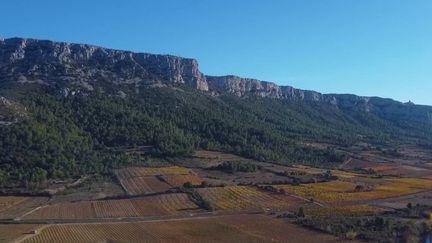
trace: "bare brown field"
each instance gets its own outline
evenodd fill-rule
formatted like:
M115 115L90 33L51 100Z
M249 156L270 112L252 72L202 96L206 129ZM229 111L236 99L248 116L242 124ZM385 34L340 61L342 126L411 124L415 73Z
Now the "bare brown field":
M216 209L221 210L234 211L241 210L274 209L285 209L295 207L305 202L296 198L284 195L276 194L260 190L254 187L244 186L228 186L226 187L199 188L198 191L202 197L210 202Z
M82 219L108 218L129 217L137 217L158 216L173 215L199 211L199 208L192 202L191 202L186 194L162 194L164 195L151 196L140 198L113 200L105 200L62 203L45 206L25 216L24 219L73 219L77 220Z
M19 204L23 203L28 200L31 200L31 197L27 197L11 196L0 196L0 212L7 210Z
M23 237L29 236L32 231L37 229L41 227L41 225L27 224L0 224L0 242L15 242L15 241L20 239Z
M389 163L382 163L372 162L356 159L352 159L344 164L341 168L350 169L358 169L358 168L366 170L370 170L378 174L382 175L403 176L414 176L416 177L422 175L427 175L432 173L430 170L423 168L410 165L398 164L387 162Z
M192 161L188 161L187 164L189 166L204 168L207 168L215 166L225 161L249 161L251 160L232 154L215 151L203 150L198 150L196 151L195 151L192 157Z
M174 182L181 180L182 176L186 178L191 176L192 172L188 169L183 167L175 166L169 167L131 167L117 170L116 174L120 183L124 189L128 194L133 196L147 194L152 193L156 193L165 192L170 189L173 185L166 181L173 177L171 181L175 187L179 186ZM194 182L198 179L196 179L191 182ZM191 177L190 179L195 179Z
M167 194L151 197L145 197L146 200L138 199L131 199L132 202L135 208L139 213L140 216L147 216L168 215L189 214L187 213L201 211L198 206L191 201L186 194L182 193L178 193L174 194Z
M44 206L25 216L24 219L87 219L96 218L96 216L91 201L86 201L82 202L78 202L74 203L71 202L48 205Z
M386 175L410 177L422 177L428 175L432 175L432 167L428 165L432 160L432 152L428 149L427 149L412 145L401 145L403 146L378 149L371 148L370 146L362 146L361 149L352 147L345 150L348 153L353 157L339 166L339 168L346 169L354 169L361 168L366 169L370 168L375 170L378 174Z
M33 237L29 237L24 241L25 243L42 242L141 242L288 242L303 242L307 243L312 242L341 242L337 237L308 230L285 222L281 220L261 215L250 215L246 216L231 216L212 218L155 222L100 224L54 225L43 229L41 233Z
M170 189L172 187L166 183L158 179L158 178L154 176L150 176L148 177L136 177L125 179L120 179L120 182L123 187L128 194L133 196L146 194L151 193L164 192Z
M228 160L248 160L244 158L233 154L225 153L216 151L202 150L198 150L194 152L193 156L198 158L207 159L212 159L221 161Z
M177 166L172 166L168 167L131 167L120 169L116 171L118 177L123 179L124 178L143 177L148 176L169 175L189 174L190 170L186 168Z
M65 202L88 201L103 199L107 197L114 197L126 195L124 189L118 184L110 180L100 179L102 180L95 180L90 183L86 183L78 187L68 188L67 193L64 193L56 195L50 199L50 202L55 203Z
M0 211L0 219L11 219L18 218L22 216L26 213L40 206L45 204L48 200L48 198L44 197L31 197L28 199L24 200L19 203Z
M426 191L428 192L424 192L408 195L395 198L392 198L377 200L371 204L375 205L388 208L399 209L406 208L408 203L410 203L413 205L417 204L426 205L432 206L432 191Z
M97 219L98 218L106 218L129 217L135 217L139 216L138 212L130 200L100 200L102 201L98 201L92 202L92 206L94 210Z
M410 158L416 158L422 160L431 161L432 159L432 151L429 149L420 148L415 146L409 145L404 145L406 146L402 146L398 149L399 153L400 153Z
M396 166L390 165L372 165L374 166L364 167L364 169L369 170L371 170L378 174L385 175L406 176L413 175L417 173L421 173L421 172L425 173L429 172L425 169L411 166L403 165Z
M327 207L325 207L305 208L305 215L311 216L328 217L346 217L372 215L382 212L384 212L384 210L380 208L368 205L364 205L360 204L361 205L349 205L345 206Z
M200 185L203 181L204 180L200 177L196 175L167 175L169 176L164 176L162 177L167 183L173 187L181 187L186 183L188 182L195 186Z

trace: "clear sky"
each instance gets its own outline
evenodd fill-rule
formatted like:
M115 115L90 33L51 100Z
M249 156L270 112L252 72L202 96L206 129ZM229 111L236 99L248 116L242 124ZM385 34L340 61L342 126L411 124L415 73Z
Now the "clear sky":
M146 52L178 55L198 59L202 72L211 75L231 74L271 81L281 85L286 85L328 93L352 93L360 95L390 97L404 102L410 100L416 103L432 105L432 0L216 0L100 0L5 0L0 3L0 37L26 37L93 44L112 48Z

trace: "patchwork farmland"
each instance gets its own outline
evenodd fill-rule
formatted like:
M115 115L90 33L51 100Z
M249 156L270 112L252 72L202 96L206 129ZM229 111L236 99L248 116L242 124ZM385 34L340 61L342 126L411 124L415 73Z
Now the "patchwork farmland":
M183 166L155 167L132 167L115 170L116 179L111 181L117 188L117 194L99 199L80 199L83 193L86 195L96 190L92 187L72 188L72 196L56 195L50 199L42 197L0 197L0 203L5 209L0 213L9 212L16 216L4 218L23 225L9 225L0 230L0 234L7 234L4 241L33 242L190 242L215 242L234 241L260 242L273 241L316 242L318 236L321 242L337 242L341 239L320 232L334 233L326 226L350 220L367 224L376 218L390 217L392 199L402 200L403 208L421 193L423 202L429 202L432 191L432 180L429 174L418 178L369 173L367 169L346 171L335 169L328 170L304 166L287 166L264 163L252 172L237 171L229 172L219 170L215 167L199 167L187 168L188 164L184 162ZM291 223L307 226L320 231L311 231ZM417 215L426 211L421 211L413 204L412 209ZM100 181L101 188L114 188ZM256 163L249 160L241 160L241 163Z
M432 190L432 181L426 179L406 178L400 178L378 179L370 178L367 180L359 180L363 184L358 184L348 181L333 181L321 183L315 183L299 185L274 185L272 186L278 190L282 190L290 194L294 194L307 199L314 199L315 201L327 203L332 203L348 201L354 201L373 200L394 197L402 196L429 190ZM369 183L364 183L366 181Z
M241 210L247 210L280 209L285 209L295 207L303 203L301 200L288 196L275 194L260 190L254 187L246 186L229 186L225 187L201 188L197 190L202 197L218 210L236 211Z
M111 242L284 242L288 239L292 242L339 242L338 238L328 235L319 233L298 227L267 216L257 215L248 215L244 216L231 216L203 219L194 219L175 221L131 223L100 224L55 225L43 229L38 235L24 239L23 243L56 242Z
M63 219L70 220L111 218L126 217L137 217L160 216L184 214L199 211L199 208L192 202L191 202L186 194L168 194L138 198L125 199L76 202L54 204L43 207L24 217L24 219Z
M202 183L202 179L194 174L191 170L183 167L173 166L169 167L159 167L155 168L147 167L133 167L121 169L116 171L117 178L124 189L129 195L134 196L148 194L165 192L172 188L183 186L185 182L189 182L193 185L198 185Z

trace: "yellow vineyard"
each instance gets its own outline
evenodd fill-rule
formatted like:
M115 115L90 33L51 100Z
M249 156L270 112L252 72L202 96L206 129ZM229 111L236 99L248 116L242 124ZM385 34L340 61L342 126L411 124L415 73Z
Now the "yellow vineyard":
M232 211L239 210L268 209L279 209L292 207L299 204L299 200L288 196L272 194L258 190L257 188L245 186L230 186L226 187L203 188L198 189L199 194L205 199L209 201L216 209Z
M423 179L407 178L398 178L396 179L387 179L379 180L376 185L371 185L371 188L364 191L355 191L356 184L351 182L337 181L307 184L297 186L291 185L279 185L273 186L277 189L283 189L285 192L290 193L309 199L313 199L320 202L325 202L352 201L356 201L377 199L400 196L419 192L432 189L432 181Z
M162 177L164 181L165 181L170 185L173 187L180 187L184 185L184 184L188 182L192 184L193 185L199 185L203 182L202 178L199 177L195 175L168 175Z

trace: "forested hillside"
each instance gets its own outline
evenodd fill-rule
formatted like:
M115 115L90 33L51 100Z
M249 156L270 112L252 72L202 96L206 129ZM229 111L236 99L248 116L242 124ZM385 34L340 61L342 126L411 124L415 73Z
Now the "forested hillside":
M125 97L98 93L70 95L66 97L59 94L56 88L37 85L5 85L0 90L0 95L25 107L28 114L11 125L0 126L0 166L1 184L6 185L34 186L48 178L69 178L84 174L99 173L109 174L112 168L134 162L134 158L114 149L119 147L149 145L154 146L150 155L157 157L188 156L194 149L207 149L224 151L263 161L271 161L284 164L305 164L324 167L331 166L343 161L346 155L336 152L333 148L348 146L360 141L378 145L388 145L400 143L413 143L430 144L432 137L430 133L408 128L366 112L345 111L329 104L301 101L294 101L252 97L241 98L230 95L214 96L181 86L158 88L142 88L139 93ZM316 142L330 144L328 148L322 149L307 145Z
M189 58L116 50L87 45L18 38L0 39L0 185L34 187L49 179L59 179L76 177L87 174L110 174L113 168L134 163L145 163L149 156L163 158L187 156L197 149L219 150L258 160L286 164L305 164L323 167L331 167L345 160L347 156L339 149L361 142L373 146L392 146L409 143L430 147L432 143L432 107L400 103L389 99L362 97L351 95L322 94L314 91L301 90L288 86L279 86L275 83L233 76L208 76L200 72L197 61ZM124 152L125 147L147 146L152 148L148 156L140 157Z

